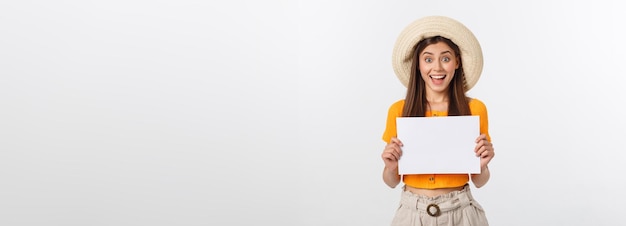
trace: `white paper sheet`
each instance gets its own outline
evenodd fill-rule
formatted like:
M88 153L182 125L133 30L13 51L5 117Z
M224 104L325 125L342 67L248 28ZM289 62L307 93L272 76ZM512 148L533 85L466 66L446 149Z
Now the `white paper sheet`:
M475 141L480 133L479 116L449 116L445 117L398 117L396 120L397 126L397 137L404 145L402 148L403 153L399 161L399 174L440 174L463 173L480 173L480 159L475 154L474 149L476 145Z

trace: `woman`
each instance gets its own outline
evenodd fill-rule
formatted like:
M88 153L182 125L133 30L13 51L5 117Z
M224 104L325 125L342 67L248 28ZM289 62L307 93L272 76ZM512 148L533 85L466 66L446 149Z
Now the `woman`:
M473 199L469 185L469 179L478 188L484 186L490 178L488 164L494 156L494 151L488 131L487 111L484 103L477 99L467 97L466 92L474 86L480 76L483 64L481 47L472 32L459 22L451 18L440 16L429 16L417 20L405 28L398 37L393 52L393 65L396 75L407 88L406 98L393 103L389 109L386 128L382 138L387 144L382 154L384 163L383 180L390 188L395 188L400 182L404 183L400 204L391 225L488 225L484 211L477 201ZM396 138L396 117L432 117L449 115L478 115L480 119L480 135L475 139L476 145L473 151L480 160L481 173L477 174L424 174L398 175L398 161L402 155L402 141Z

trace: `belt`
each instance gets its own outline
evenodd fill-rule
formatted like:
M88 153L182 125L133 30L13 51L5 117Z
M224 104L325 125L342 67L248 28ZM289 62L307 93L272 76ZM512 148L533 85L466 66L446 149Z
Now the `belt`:
M473 201L474 201L468 186L466 186L463 190L451 192L451 193L435 197L431 197L416 195L408 191L402 191L401 204L404 206L410 208L414 208L420 211L425 211L429 215L433 217L439 216L443 213L468 206L468 205L472 205Z

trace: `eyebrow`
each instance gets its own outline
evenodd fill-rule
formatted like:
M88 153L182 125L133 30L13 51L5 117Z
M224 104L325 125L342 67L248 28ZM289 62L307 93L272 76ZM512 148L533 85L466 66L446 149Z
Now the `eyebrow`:
M446 53L452 54L452 52L448 50L441 52L441 54L445 54ZM427 52L423 52L422 56L423 55L424 55L428 54L433 55L433 53Z

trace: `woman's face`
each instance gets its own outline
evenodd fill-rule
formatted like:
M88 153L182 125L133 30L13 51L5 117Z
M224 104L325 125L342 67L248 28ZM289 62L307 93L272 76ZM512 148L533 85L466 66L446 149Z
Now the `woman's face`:
M422 78L425 82L427 89L438 93L446 91L453 78L455 71L459 66L459 62L455 52L444 42L439 42L428 46L419 54L419 68Z

